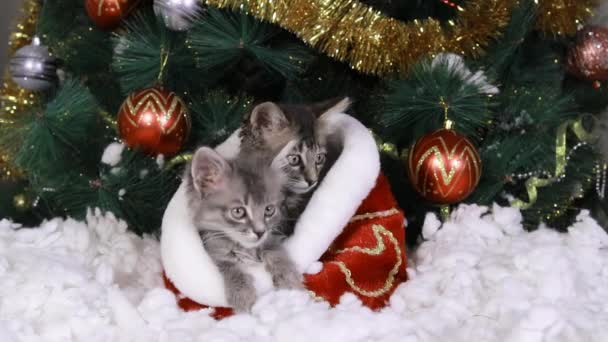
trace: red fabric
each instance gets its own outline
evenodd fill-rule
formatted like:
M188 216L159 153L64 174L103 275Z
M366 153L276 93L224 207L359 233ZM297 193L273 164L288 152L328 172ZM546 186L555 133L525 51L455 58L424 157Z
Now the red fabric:
M188 298L183 298L180 292L174 285L167 277L163 271L163 280L166 288L173 292L176 296L177 302L179 307L186 311L193 311L210 308L209 306L203 305L196 302ZM211 315L211 316L217 319L221 319L232 315L234 311L230 308L216 307Z
M385 175L380 174L375 187L361 204L355 216L367 214L377 216L370 218L361 218L350 222L321 259L324 268L317 274L308 274L304 276L305 286L319 297L334 305L338 303L341 296L346 292L351 292L358 296L364 304L373 309L378 309L384 307L397 286L407 280L405 242L404 215L398 208ZM179 291L163 273L166 287L176 294L179 306L187 311L209 308L186 298L181 298ZM218 319L231 315L233 310L226 308L217 308L212 316ZM346 275L350 272L350 278Z
M347 292L352 292L359 297L364 304L373 309L383 308L387 302L397 285L406 280L406 261L404 219L403 212L399 212L390 216L359 220L349 223L342 233L322 257L323 267L322 271L313 275L305 275L305 283L308 288L333 305L338 304L340 296ZM398 207L391 191L387 180L381 173L376 185L358 209L356 215L382 212ZM375 225L384 227L394 238L398 243L396 247L393 242L386 234L379 234L385 247L379 255L369 255L356 250L339 253L334 251L355 247L372 249L380 244L373 231ZM369 296L353 290L346 280L346 277L336 262L341 262L350 270L353 282L359 289L372 292L381 289L387 285L391 285L388 291L381 295ZM392 285L388 281L388 275L400 258L401 263L395 276ZM396 252L395 247L399 248L399 253Z

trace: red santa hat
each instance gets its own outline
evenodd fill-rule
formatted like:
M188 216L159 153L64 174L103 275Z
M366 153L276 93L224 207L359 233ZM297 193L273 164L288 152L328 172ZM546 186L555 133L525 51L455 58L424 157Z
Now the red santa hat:
M305 273L315 264L322 263L321 270L314 274L305 274L305 285L315 296L336 304L343 293L352 292L360 298L363 303L375 309L384 306L397 285L406 279L405 268L406 264L404 218L392 195L387 180L381 175L379 156L375 142L369 130L353 117L343 113L348 105L348 101L342 101L318 119L323 121L328 133L336 136L344 146L340 155L314 193L309 203L296 224L294 234L285 241L285 248L301 272ZM161 257L164 269L165 284L176 294L181 307L188 310L210 307L221 308L215 311L216 318L231 313L226 297L223 277L205 250L203 244L187 210L184 184L182 184L172 198L163 217L161 241ZM262 265L246 270L254 277L256 290L260 295L273 289L271 278ZM226 158L233 158L238 154L240 143L237 130L229 139L215 149Z

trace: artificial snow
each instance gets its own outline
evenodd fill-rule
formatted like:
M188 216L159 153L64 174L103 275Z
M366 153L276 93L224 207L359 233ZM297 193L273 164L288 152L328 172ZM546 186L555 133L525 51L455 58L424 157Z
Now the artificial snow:
M217 322L209 316L210 310L186 313L177 308L173 294L162 287L158 241L150 237L140 238L126 230L126 225L109 214L90 212L85 222L57 219L44 223L37 229L25 229L6 220L0 222L0 342L23 341L284 341L394 341L405 342L428 341L511 341L516 342L567 341L608 341L608 235L584 211L566 235L542 227L531 234L522 230L520 211L511 208L470 206L463 205L453 212L450 220L443 225L432 215L427 216L423 241L417 250L411 252L408 271L410 280L398 287L385 310L374 312L363 306L353 294L344 295L339 305L334 308L312 299L306 291L277 291L260 297L251 314L240 314Z
M119 200L123 201L124 196L126 193L126 189L122 188L118 191L118 196Z
M106 164L110 166L116 166L121 160L121 156L125 146L123 143L114 142L109 144L105 149L102 155L102 163Z
M149 170L147 169L142 169L141 171L140 169L139 175L140 179L144 179L149 173Z
M159 154L156 158L155 160L159 168L162 169L164 167L165 163L165 156L163 154Z

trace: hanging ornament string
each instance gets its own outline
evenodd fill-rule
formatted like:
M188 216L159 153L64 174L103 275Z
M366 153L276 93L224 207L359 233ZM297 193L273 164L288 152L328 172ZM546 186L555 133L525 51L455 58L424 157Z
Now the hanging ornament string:
M445 100L443 96L441 96L439 102L442 107L444 110L444 128L447 129L451 129L453 126L453 122L449 119L448 115L449 109L449 105Z
M515 207L522 209L528 209L536 203L538 196L538 188L544 187L549 185L560 179L565 172L568 160L567 145L567 132L569 128L581 142L588 142L595 137L583 127L582 118L575 120L568 120L559 126L556 134L555 165L555 172L551 177L545 178L541 178L537 176L530 178L525 182L525 186L528 198L527 202L521 199L515 199L511 204Z
M444 111L444 128L447 130L451 130L453 126L453 122L449 119L448 115L450 107L443 96L440 96L439 104L443 107ZM451 212L449 204L443 204L439 206L440 210L440 216L444 222L448 220Z
M169 51L164 48L166 47L162 46L161 45L160 54L160 66L159 73L157 77L157 82L159 86L163 84L162 83L164 77L164 73L169 57Z
M509 0L471 0L461 7L456 5L457 17L444 25L436 19L414 20L410 22L403 22L386 16L379 11L356 0L200 0L214 7L236 10L243 10L259 19L276 24L293 33L310 46L340 61L347 62L352 68L364 73L382 76L392 74L406 73L411 66L422 58L448 51L475 58L481 56L492 40L497 38L509 21L511 12L516 2ZM592 0L536 0L540 14L538 26L547 32L554 33L572 33L572 27L590 14Z
M375 141L378 148L379 152L385 154L393 159L397 159L406 160L409 153L409 150L406 148L400 152L397 146L393 143L385 141L376 133L371 129L369 130L373 137ZM448 118L449 106L445 100L441 95L439 103L444 110L444 128L449 129L453 128L453 122Z

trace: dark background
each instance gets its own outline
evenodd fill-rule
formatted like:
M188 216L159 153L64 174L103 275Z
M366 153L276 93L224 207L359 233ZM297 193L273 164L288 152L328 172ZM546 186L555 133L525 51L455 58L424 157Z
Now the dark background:
M8 37L10 29L15 20L15 16L17 12L19 6L22 0L2 0L0 3L0 66L0 70L4 70L5 64L7 60L7 55Z

